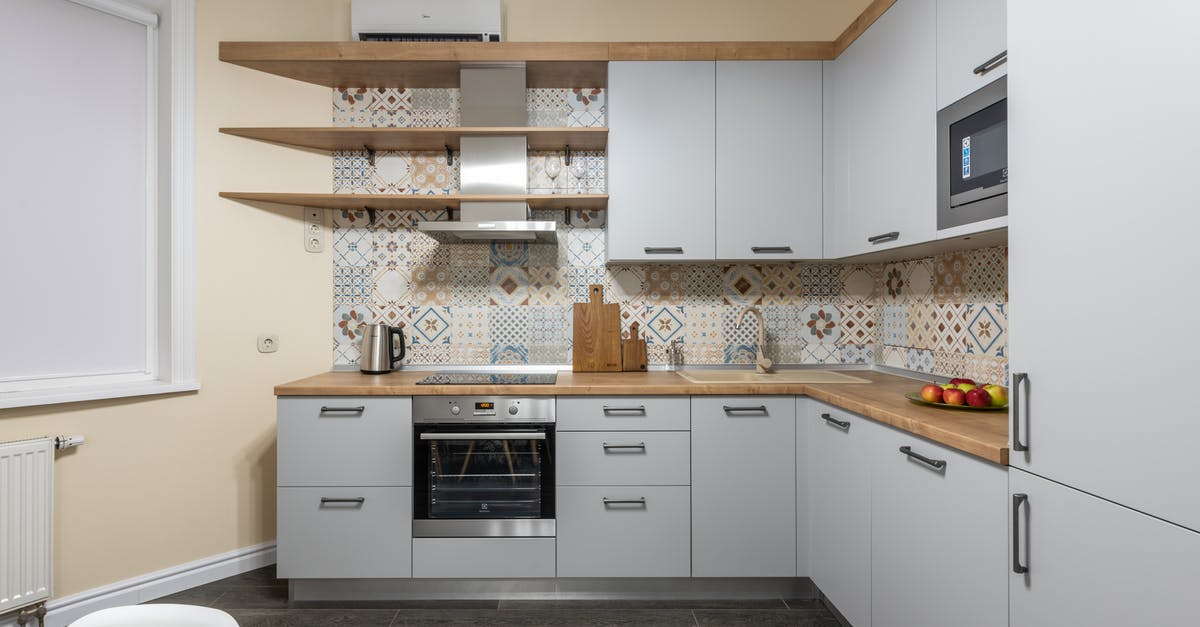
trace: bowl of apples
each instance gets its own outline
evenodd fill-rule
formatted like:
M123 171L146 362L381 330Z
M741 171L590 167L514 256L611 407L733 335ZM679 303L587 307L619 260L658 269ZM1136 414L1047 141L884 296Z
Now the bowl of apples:
M942 385L931 383L924 386L919 393L908 393L904 396L915 403L954 409L985 410L1003 410L1007 408L1008 400L1007 390L1003 386L991 384L981 385L970 379L964 378L953 378L949 383Z

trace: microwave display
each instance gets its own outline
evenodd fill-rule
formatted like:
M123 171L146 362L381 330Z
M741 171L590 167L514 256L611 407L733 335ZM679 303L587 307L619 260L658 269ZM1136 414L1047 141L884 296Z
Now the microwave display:
M951 206L957 206L980 199L981 194L974 194L964 198L964 193L973 190L986 190L1007 181L1007 139L1006 100L1002 100L964 119L950 125L949 138L952 145L951 154L960 154L957 164L951 159L950 186Z

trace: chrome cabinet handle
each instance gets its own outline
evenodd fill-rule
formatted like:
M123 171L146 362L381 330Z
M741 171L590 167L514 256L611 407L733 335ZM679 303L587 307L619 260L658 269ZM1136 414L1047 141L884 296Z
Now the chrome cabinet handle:
M644 405L632 406L612 406L604 405L602 409L603 413L615 413L619 412L626 413L640 413L645 414L646 410Z
M353 413L362 414L365 410L365 406L343 407L338 407L322 406L320 409L320 413Z
M910 459L918 462L938 472L944 472L948 463L944 460L937 460L929 458L913 451L910 446L901 446L898 450Z
M682 254L684 251L682 247L644 247L644 254Z
M645 506L647 503L645 496L637 499L611 499L607 497L603 497L602 500L605 506L624 504L633 505L640 505Z
M1029 451L1028 445L1021 441L1020 430L1020 406L1021 408L1020 393L1021 387L1028 384L1028 376L1026 372L1012 373L1012 388L1011 393L1012 399L1012 450L1020 452Z
M867 238L867 241L872 244L882 243L899 239L900 233L896 231L873 236Z
M793 253L791 246L752 246L751 251L756 254L777 253Z
M1003 64L1007 62L1007 50L1004 50L975 68L974 67L973 73L981 76L987 73Z
M350 503L361 505L365 503L365 497L349 498L339 498L321 497L320 502L322 505L327 504Z
M1027 494L1019 493L1012 495L1012 526L1013 540L1012 569L1015 574L1025 574L1029 572L1029 567L1020 563L1021 552L1020 549L1020 507L1028 502L1028 498Z
M765 405L753 406L732 406L724 405L723 409L725 413L750 412L767 413L767 409Z
M828 423L844 431L848 432L851 426L850 421L843 421L835 419L828 413L824 413L819 416Z
M604 442L601 447L606 450L615 449L640 449L645 450L646 446L644 442L642 442L635 444L611 444Z

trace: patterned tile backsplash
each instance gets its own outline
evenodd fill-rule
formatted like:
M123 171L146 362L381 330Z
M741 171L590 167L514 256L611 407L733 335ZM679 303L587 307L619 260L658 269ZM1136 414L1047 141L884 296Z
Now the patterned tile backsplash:
M570 364L572 303L586 301L588 284L604 284L608 302L619 302L624 332L636 320L645 330L650 363L666 363L669 343L679 340L687 364L752 364L756 345L752 323L737 329L737 316L746 305L759 306L766 322L766 354L778 364L877 364L998 383L1007 382L1007 248L996 247L886 264L854 265L823 263L655 265L605 266L605 212L537 211L534 218L558 223L558 244L490 243L441 245L415 229L416 221L449 219L446 211L378 211L373 225L364 211L334 211L333 326L334 365L355 365L359 357L357 325L365 322L404 323L409 343L408 364ZM334 153L334 192L448 194L458 189L458 159L448 162L445 153L379 152L372 167L363 151ZM456 126L460 95L453 89L334 89L333 119L336 126ZM563 151L531 151L527 158L529 193L605 193L604 151L572 152L573 169L566 166ZM526 102L531 126L605 126L605 90L528 89Z

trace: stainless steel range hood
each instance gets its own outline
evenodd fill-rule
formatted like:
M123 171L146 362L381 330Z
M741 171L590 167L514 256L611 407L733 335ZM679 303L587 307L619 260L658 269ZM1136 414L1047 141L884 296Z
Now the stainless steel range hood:
M416 225L419 230L444 243L464 241L527 241L556 242L556 224L552 221L533 221L527 202L521 201L463 201L458 220L421 222ZM465 195L523 195L527 194L526 136L463 136L460 141L460 192ZM525 65L498 65L462 67L460 78L462 110L461 125L465 127L508 126L527 126L525 102Z

